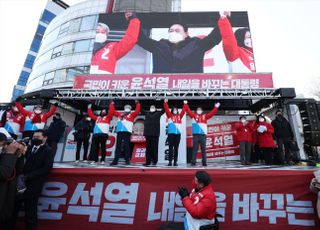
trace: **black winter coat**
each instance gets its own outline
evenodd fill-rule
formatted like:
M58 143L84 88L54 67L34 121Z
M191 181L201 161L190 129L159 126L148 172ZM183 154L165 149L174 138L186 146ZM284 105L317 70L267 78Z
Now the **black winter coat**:
M59 119L55 121L52 121L47 131L48 138L50 141L59 142L60 138L62 137L65 130L66 124L62 119Z
M272 125L274 128L274 136L277 138L293 138L293 134L290 123L284 118L285 117L279 118L278 117L272 121Z
M25 165L24 163L23 174L25 175L26 183L27 188L23 195L26 197L32 197L41 195L42 188L45 181L49 172L53 166L54 158L54 154L51 148L47 144L43 144L35 153L31 153L33 146L29 146L26 154Z
M76 124L75 129L76 130L75 139L76 141L79 140L89 139L90 137L90 133L92 132L93 126L91 122L86 120L81 120Z
M16 190L16 183L15 178L9 178L14 175L14 171L17 159L17 156L13 154L0 154L0 222L10 219L13 213L14 201Z
M162 111L158 111L152 112L147 111L143 112L145 114L144 129L144 136L154 136L152 137L160 136L160 119L161 117L164 113L163 109Z
M217 26L210 34L202 39L195 37L187 37L184 41L174 44L165 39L162 39L159 41L154 40L146 36L141 29L139 37L138 45L145 49L153 54L153 73L203 73L203 60L205 52L220 43L221 39L220 31Z

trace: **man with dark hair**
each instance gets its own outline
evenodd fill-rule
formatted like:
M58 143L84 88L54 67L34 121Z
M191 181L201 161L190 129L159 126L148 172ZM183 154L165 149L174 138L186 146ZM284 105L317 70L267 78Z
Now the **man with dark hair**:
M209 174L205 171L197 171L194 178L193 183L193 188L190 194L189 194L188 190L184 187L179 188L179 194L181 197L182 202L187 212L185 218L185 229L195 230L200 228L201 226L205 226L209 225L210 226L215 224L216 212L217 205L216 202L216 198L213 190L211 184L211 178Z
M158 111L157 110L155 106L156 105L151 105L149 111L144 111L143 109L143 114L145 115L144 126L144 131L143 133L146 139L146 161L145 166L149 166L152 162L152 165L157 165L158 159L158 148L160 132L160 121L161 117L164 113L164 110Z
M218 26L207 36L202 39L195 37L189 37L188 28L184 23L177 23L171 25L168 31L169 34L168 39L162 39L157 41L148 37L141 31L140 32L138 43L141 47L153 54L153 73L203 73L203 59L206 51L210 50L215 46L221 42L221 38Z
M274 129L274 134L276 138L277 144L278 152L281 156L281 161L287 164L291 162L292 158L290 148L290 142L293 138L293 134L291 126L287 119L283 116L283 114L281 110L277 110L276 113L276 117L271 123Z
M17 196L16 199L15 213L14 217L17 218L17 214L23 202L24 203L25 211L25 215L26 229L36 229L37 225L37 206L39 197L40 197L43 186L49 172L53 165L54 155L52 150L46 143L47 135L45 130L38 130L34 132L31 144L28 148L26 152L25 161L22 174L20 179L25 181L26 188L25 192Z
M66 127L66 123L62 120L61 115L60 113L55 113L53 117L53 120L50 125L47 131L48 138L47 141L48 145L52 148L53 153L56 154L57 149L57 145L59 141L63 135Z

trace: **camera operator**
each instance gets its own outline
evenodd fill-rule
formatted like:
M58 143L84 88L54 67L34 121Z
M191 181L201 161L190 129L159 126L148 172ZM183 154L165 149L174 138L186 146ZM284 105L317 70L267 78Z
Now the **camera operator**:
M21 156L25 154L27 148L25 144L13 140L9 140L5 134L0 132L0 229L9 229L9 224L13 216L14 204L15 204L16 184L16 165L17 161Z
M197 171L194 178L192 182L193 189L190 194L185 187L179 188L179 194L181 197L182 202L187 212L186 213L184 224L185 224L185 229L195 230L202 229L217 229L218 223L216 220L216 207L217 209L216 198L213 189L210 183L211 179L208 173L204 171Z

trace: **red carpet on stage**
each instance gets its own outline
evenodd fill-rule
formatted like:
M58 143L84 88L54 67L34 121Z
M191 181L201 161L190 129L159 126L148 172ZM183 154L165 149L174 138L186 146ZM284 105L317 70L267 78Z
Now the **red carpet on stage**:
M120 169L56 168L52 172L40 198L38 207L39 217L39 229L155 229L162 224L169 222L183 222L185 210L182 206L177 190L177 186L185 186L190 189L192 180L196 169ZM316 195L309 192L309 184L314 172L310 170L243 170L207 169L213 180L213 186L217 196L218 208L217 212L223 215L220 229L319 229L320 225L314 208L316 204Z

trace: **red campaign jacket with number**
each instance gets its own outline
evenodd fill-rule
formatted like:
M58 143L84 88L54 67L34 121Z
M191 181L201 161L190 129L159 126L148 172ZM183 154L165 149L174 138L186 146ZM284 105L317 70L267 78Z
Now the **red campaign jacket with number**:
M248 70L252 72L256 72L255 68L253 52L252 49L250 50L238 46L237 41L228 18L220 18L218 22L223 44L223 48L226 58L229 62L233 62L237 60L238 59L240 59L243 64L245 65Z
M167 129L168 134L181 134L183 130L182 129L182 120L185 114L186 110L186 105L184 105L182 110L181 110L180 114L172 114L168 105L169 104L165 102L164 104L164 108L166 115L168 119L168 131Z
M116 111L113 102L109 107L109 114L118 118L118 121L116 127L116 132L128 132L132 133L133 123L136 117L139 115L141 107L141 104L139 103L136 104L136 107L134 111L127 114L123 113L125 112L120 112Z
M93 57L91 62L91 66L98 66L98 70L106 71L113 74L115 70L116 61L121 58L125 55L133 48L136 43L138 39L140 28L140 20L136 18L130 20L128 28L124 36L121 41L117 42L111 42L107 43L105 47L96 52Z
M240 142L252 142L253 140L252 136L253 128L251 124L249 123L248 123L244 125L243 124L242 122L239 122L235 124L236 134L237 140Z
M57 110L57 106L53 106L51 107L49 112L44 114L45 113L37 114L36 114L32 112L25 110L21 103L20 102L16 102L16 106L21 114L25 116L30 119L32 124L36 125L40 125L41 127L41 129L43 129L46 122L48 118L52 116L56 111ZM27 128L25 127L24 131L29 131L25 129Z
M275 146L274 140L273 137L274 130L273 126L269 123L265 122L260 122L258 123L257 123L254 129L257 135L257 143L259 147L264 148L274 148ZM263 133L259 133L257 130L260 125L263 125L267 127L267 131L266 131Z
M205 114L198 115L197 113L193 113L190 109L190 108L187 103L186 106L186 108L187 112L192 120L192 134L207 134L207 121L210 119L217 113L218 109L217 107L214 107L209 113Z
M6 121L4 126L6 130L10 133L16 134L17 135L22 132L23 132L23 129L25 121L25 117L22 113L18 112L15 112L11 110L5 112L6 117Z
M109 126L113 116L112 115L113 112L110 108L108 114L104 116L98 116L94 114L91 108L88 108L87 113L88 111L88 115L92 118L91 119L95 121L95 125L93 130L93 134L108 134L109 132Z
M193 218L198 219L211 219L215 218L216 214L216 207L217 209L216 198L213 189L211 185L209 185L205 187L198 193L196 193L194 189L192 191L189 196L184 197L182 201L183 205Z

